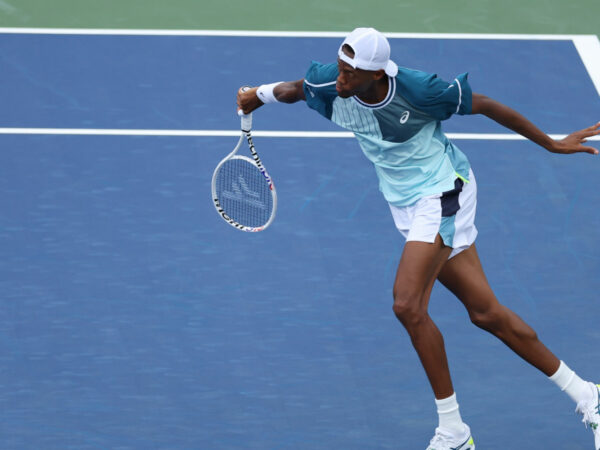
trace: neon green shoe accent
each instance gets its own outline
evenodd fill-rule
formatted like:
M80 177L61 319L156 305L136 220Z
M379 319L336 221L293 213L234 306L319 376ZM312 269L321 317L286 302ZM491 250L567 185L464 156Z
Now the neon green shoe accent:
M474 445L474 441L472 437L471 438L468 443L470 445Z

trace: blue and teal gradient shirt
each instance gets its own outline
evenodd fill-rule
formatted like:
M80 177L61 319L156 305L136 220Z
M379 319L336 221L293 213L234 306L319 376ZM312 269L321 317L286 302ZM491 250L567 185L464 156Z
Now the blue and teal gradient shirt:
M465 73L458 76L450 84L432 74L400 67L396 78L388 77L389 87L387 96L381 103L373 105L362 102L358 97L342 98L337 95L335 85L338 74L337 64L325 65L313 62L307 71L304 82L305 95L308 106L338 125L354 133L366 157L374 164L379 180L379 188L388 202L398 207L411 205L423 197L452 190L457 177L468 180L470 166L466 156L442 133L441 122L455 114L471 114L472 92Z

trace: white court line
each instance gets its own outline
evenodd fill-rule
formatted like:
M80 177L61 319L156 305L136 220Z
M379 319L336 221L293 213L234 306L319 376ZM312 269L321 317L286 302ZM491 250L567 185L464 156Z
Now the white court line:
M0 34L40 34L63 35L121 35L144 36L212 36L235 37L291 37L344 38L351 30L344 32L299 31L221 30L176 30L154 29L90 29L68 28L5 28L0 28ZM491 40L495 39L504 40L574 40L575 38L589 35L527 34L495 34L473 33L405 33L383 32L388 38L443 39L474 39Z
M38 34L61 35L111 35L134 36L211 36L234 37L285 37L344 38L348 32L289 31L215 30L176 30L154 29L91 29L69 28L20 28L4 27L0 29L0 34ZM389 38L438 39L491 40L544 40L548 41L565 40L572 40L600 96L600 44L596 35L546 34L499 34L467 33L386 33Z
M573 42L585 66L588 73L594 84L599 95L600 95L600 42L597 36L593 35L588 36L577 36L573 38Z
M71 35L126 35L149 36L211 36L254 37L293 37L342 38L346 36L348 32L320 32L298 31L291 32L273 31L204 30L108 29L46 28L0 28L0 34L38 34ZM599 95L600 95L600 42L596 35L556 35L534 34L492 34L470 33L384 33L391 38L446 39L473 39L490 40L494 39L513 40L571 40L574 44ZM16 129L2 128L0 134L75 134L169 136L226 136L229 131L201 130L97 130L88 132L80 129L70 133L53 131L49 129L28 129L39 131L28 133L21 132ZM448 134L454 139L484 139L507 140L522 139L519 135L503 134ZM314 132L282 132L286 137L352 137L351 133L338 132L337 134ZM256 136L277 137L277 132L262 132L258 131ZM5 130L14 130L9 132ZM47 130L42 132L38 130Z
M35 28L1 27L0 34L38 34L61 35L111 35L134 36L210 36L233 37L285 37L344 38L348 32L290 31L232 30L176 30L154 29L92 29L70 28ZM516 34L452 33L386 33L389 38L438 39L491 40L544 40L548 41L565 40L572 40L600 96L600 44L596 35L546 34Z
M236 137L240 135L240 131L232 130L172 130L164 129L160 130L144 129L88 129L74 128L70 129L64 128L0 128L0 135L82 135L105 136L143 136L166 137ZM324 131L265 131L257 130L252 132L253 136L273 138L354 138L354 134L350 132ZM525 137L512 133L445 133L448 138L456 140L526 140ZM567 135L561 134L551 134L552 139L562 139ZM594 136L588 140L600 141L600 136Z

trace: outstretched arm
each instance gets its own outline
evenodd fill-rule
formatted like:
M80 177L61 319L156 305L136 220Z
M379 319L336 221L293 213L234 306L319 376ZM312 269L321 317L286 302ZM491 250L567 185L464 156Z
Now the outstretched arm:
M273 89L273 94L277 102L288 103L294 103L301 100L305 100L305 96L303 88L304 79L299 79L301 80L280 83ZM237 100L238 109L240 109L246 114L250 113L264 104L260 99L257 94L258 87L254 87L244 92L238 91Z
M521 114L505 105L481 94L473 93L472 102L472 114L482 114L502 125L531 140L551 152L556 153L568 154L582 152L593 154L598 154L598 150L593 147L583 145L589 137L600 134L600 122L594 125L585 129L577 131L560 140L555 140L543 132Z

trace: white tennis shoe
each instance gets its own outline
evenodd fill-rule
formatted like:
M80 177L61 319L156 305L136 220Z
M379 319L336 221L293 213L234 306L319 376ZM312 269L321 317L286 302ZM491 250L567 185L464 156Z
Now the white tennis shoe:
M595 441L595 450L600 450L600 385L594 385L590 383L596 394L593 400L579 402L576 409L576 412L583 415L582 422L588 427L592 429Z
M475 450L475 445L469 428L465 423L465 432L463 436L458 438L452 434L440 428L436 428L434 437L431 440L429 445L426 450Z

